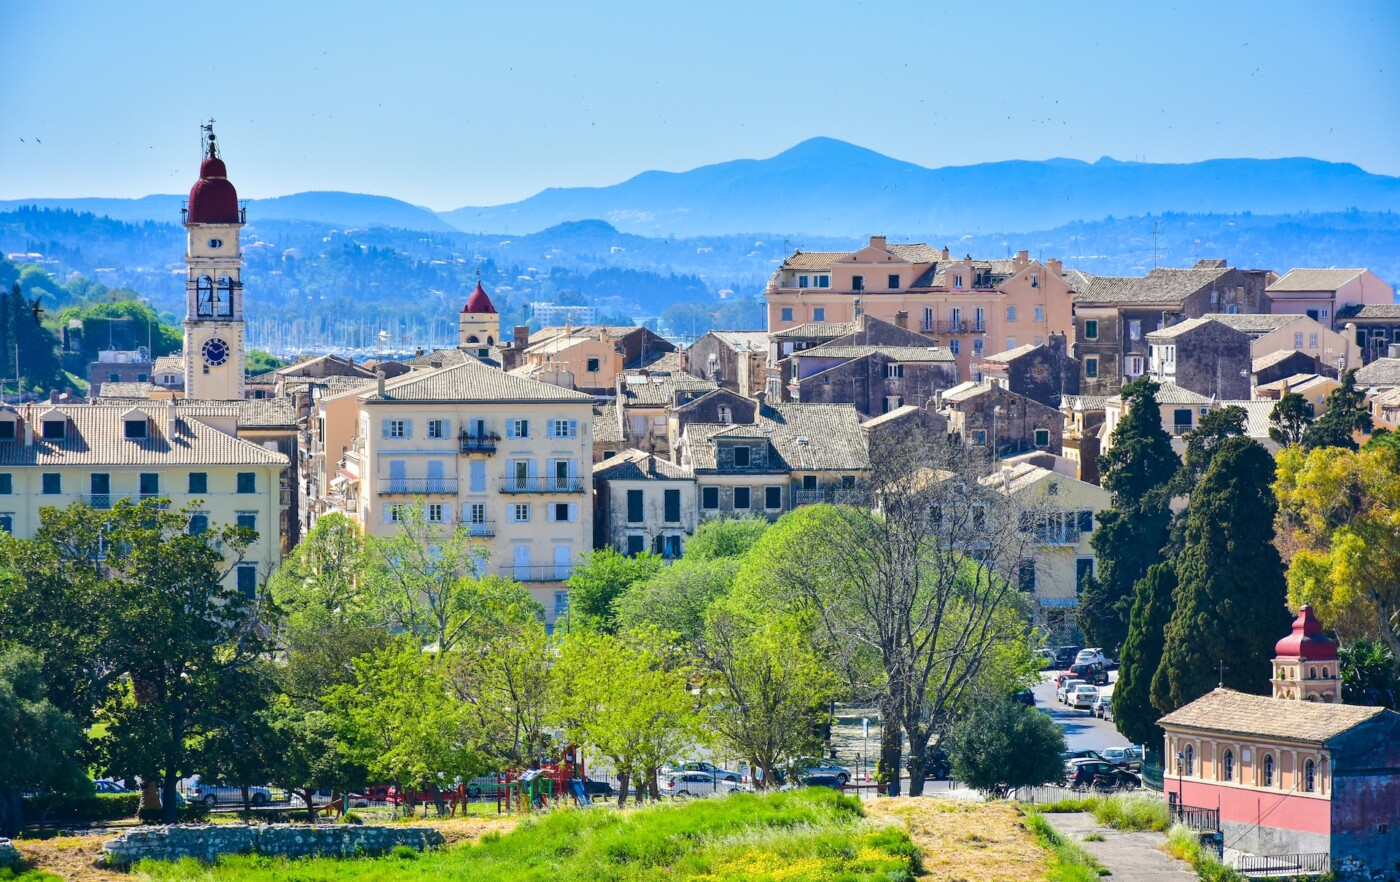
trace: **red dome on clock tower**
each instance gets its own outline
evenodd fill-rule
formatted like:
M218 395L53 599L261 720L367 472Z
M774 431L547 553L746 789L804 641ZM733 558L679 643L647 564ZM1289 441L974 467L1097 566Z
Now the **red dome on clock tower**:
M236 189L227 178L226 166L218 155L213 133L209 131L207 138L206 155L201 164L200 177L190 190L186 223L207 224L236 224L241 222Z
M497 312L478 278L475 290L470 295L462 311L467 314L493 314Z

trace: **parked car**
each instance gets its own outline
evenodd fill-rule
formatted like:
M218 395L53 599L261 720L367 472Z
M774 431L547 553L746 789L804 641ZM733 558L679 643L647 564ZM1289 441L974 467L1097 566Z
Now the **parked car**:
M1086 761L1074 765L1069 781L1069 786L1074 789L1086 789L1092 787L1107 789L1137 789L1142 786L1140 777L1121 767L1105 761Z
M1087 685L1082 679L1072 678L1065 678L1057 690L1057 700L1067 705L1071 693L1079 686L1083 685Z
M945 749L938 746L931 745L926 748L924 764L924 780L939 780L951 778L951 761Z
M211 807L220 804L237 805L243 802L242 787L235 785L205 782L196 775L191 786L188 790L188 799L192 802L202 802ZM270 789L264 786L250 786L249 791L249 802L256 807L266 805L272 801L272 794Z
M847 783L838 775L822 772L824 773L807 774L800 777L800 786L809 787L823 787L833 789L839 789Z
M848 769L833 762L817 758L810 758L797 761L795 765L799 775L804 778L819 775L830 775L836 778L842 786L846 784L851 780L851 774Z
M1092 714L1098 718L1107 720L1112 719L1111 699L1111 695L1101 693L1095 701L1093 705L1090 709Z
M1074 709L1091 710L1095 701L1099 698L1100 693L1097 687L1089 684L1077 685L1066 703Z
M1140 773L1142 766L1142 758L1139 751L1130 747L1118 747L1114 748L1107 748L1102 751L1104 759L1130 771Z
M1092 685L1109 685L1109 675L1103 664L1096 662L1086 662L1073 664L1069 670L1070 674Z
M1058 647L1054 651L1055 667L1062 670L1066 669L1075 662L1077 654L1084 648L1077 646Z
M1034 653L1041 663L1041 670L1052 669L1055 665L1055 654L1054 650L1046 649L1034 650Z
M660 780L658 789L661 795L674 797L707 796L730 792L730 782L716 777L711 771L679 771L664 777Z
M741 783L742 775L738 772L722 769L709 762L703 761L687 761L663 767L660 771L663 775L684 772L704 772L709 774L717 780L733 783Z
M100 779L93 782L95 792L101 794L112 794L131 793L135 792L113 781L105 779Z
M1074 658L1074 664L1096 663L1102 665L1106 665L1107 659L1101 649L1097 648L1087 648L1079 651Z
M583 784L586 795L593 799L604 798L610 798L616 795L617 791L612 784L606 781L597 781L586 775L582 779Z
M1068 767L1078 762L1087 760L1098 761L1103 761L1104 757L1099 752L1089 749L1078 749L1066 751L1062 755Z
M1034 707L1036 703L1033 692L1029 689L1023 689L1013 694L1011 697L1014 702L1030 707Z

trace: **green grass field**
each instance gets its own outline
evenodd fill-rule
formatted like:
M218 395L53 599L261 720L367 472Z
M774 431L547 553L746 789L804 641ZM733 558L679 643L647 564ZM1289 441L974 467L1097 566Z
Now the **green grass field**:
M255 882L368 882L382 880L505 882L564 879L573 882L625 882L629 880L795 880L895 882L913 877L919 870L919 852L903 828L867 822L858 799L816 789L761 796L742 794L622 812L610 809L562 809L527 820L506 835L486 834L479 843L429 853L354 860L320 859L287 860L255 856L232 857L211 866L185 861L178 863L143 862L136 869L136 877L163 882L193 880Z

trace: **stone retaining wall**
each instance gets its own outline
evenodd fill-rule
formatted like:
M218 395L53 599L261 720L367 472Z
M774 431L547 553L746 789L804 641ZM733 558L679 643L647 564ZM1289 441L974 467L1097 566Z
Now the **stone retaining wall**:
M124 867L143 859L174 860L187 857L211 862L224 854L253 853L291 857L322 856L342 857L385 854L401 844L420 851L441 846L446 842L438 831L427 827L274 824L262 826L208 825L159 827L133 830L105 843L103 849L108 865Z

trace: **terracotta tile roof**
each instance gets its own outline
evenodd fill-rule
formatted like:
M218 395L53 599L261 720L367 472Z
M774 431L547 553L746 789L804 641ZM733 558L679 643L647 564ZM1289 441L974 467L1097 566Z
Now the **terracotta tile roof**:
M651 371L646 375L639 373L623 373L622 397L626 406L663 407L673 405L677 390L712 390L718 388L718 383L683 372L661 372Z
M861 424L864 429L868 430L912 416L920 412L922 408L912 405L904 405L886 413L867 420Z
M514 402L575 404L593 402L593 396L541 382L511 375L483 364L472 358L461 364L432 371L415 371L387 381L385 395L381 398L376 388L359 396L359 400L367 404L422 402L459 402L492 403Z
M1266 288L1266 293L1287 292L1323 292L1334 291L1367 271L1363 268L1294 268Z
M1296 355L1301 354L1300 350L1282 349L1259 357L1252 360L1252 372L1257 373L1282 362Z
M694 474L664 459L637 449L630 449L621 452L593 466L594 480L694 480Z
M131 399L148 398L151 392L160 388L149 382L120 381L97 383L99 400L116 399Z
M1305 315L1281 313L1277 314L1213 314L1206 317L1249 334L1254 338L1262 337L1306 319Z
M460 349L453 347L434 350L413 358L403 360L401 363L416 369L437 369L462 364L473 357Z
M592 437L595 444L611 445L621 443L625 440L617 416L617 408L614 402L593 409L593 432Z
M1393 386L1400 385L1400 359L1394 358L1380 358L1357 370L1355 377L1355 381L1358 386Z
M1008 363L1015 359L1028 354L1038 349L1043 348L1044 344L1024 344L1015 348L987 356L983 360L984 362L1001 363Z
M858 322L810 322L779 331L772 332L768 335L774 339L796 339L811 340L822 339L831 340L857 333L862 328Z
M298 417L291 398L286 397L271 397L260 399L248 399L232 402L238 410L238 427L243 428L296 428Z
M1246 413L1245 436L1262 441L1269 439L1270 417L1277 402L1271 399L1246 399L1244 400L1222 400L1218 403L1220 408L1232 406L1242 408Z
M769 340L766 332L756 331L711 331L710 333L734 350L742 351L764 353L768 351Z
M721 438L766 438L775 456L769 460L773 471L861 471L869 468L869 454L859 415L852 405L806 404L763 405L757 424L690 424L686 429L694 470L717 470L714 440Z
M1094 411L1105 410L1109 396L1084 395L1070 395L1065 397L1061 409L1068 409L1072 411Z
M1196 405L1207 404L1211 402L1210 398L1179 386L1171 382L1160 383L1156 396L1158 403L1175 405L1179 404Z
M1083 305L1146 304L1177 304L1195 292L1211 286L1229 272L1229 268L1191 269L1163 268L1155 268L1143 277L1117 277L1095 276L1080 272L1073 273L1076 279L1074 303Z
M1318 381L1335 381L1314 373L1298 373L1276 381L1257 386L1256 390L1282 390L1285 386L1290 391L1295 391L1304 384L1311 385Z
M197 419L198 407L176 407L175 432L167 437L168 404L145 402L134 406L128 403L60 406L37 409L7 409L25 419L38 420L43 414L58 411L68 419L67 436L60 440L42 439L36 426L34 443L26 446L22 440L0 443L0 466L121 465L287 465L288 459L282 454L227 434ZM143 412L151 421L148 426L149 438L137 440L124 438L124 416L133 410Z
M1375 304L1371 305L1353 305L1345 307L1337 312L1337 319L1351 318L1374 319L1389 319L1400 320L1400 304Z
M968 380L960 383L942 392L941 397L943 402L959 403L973 399L991 391L993 387L990 383Z
M846 251L810 252L796 251L785 260L782 266L784 269L801 270L828 270L835 261L848 256L854 252Z
M944 347L918 347L873 345L854 345L835 343L830 343L793 353L791 357L795 359L810 357L856 359L878 353L883 354L899 362L911 363L926 362L951 362L956 361L950 350Z
M152 373L174 372L183 376L184 366L182 355L167 355L156 358L152 366Z
M1383 708L1281 699L1238 692L1221 687L1161 718L1158 723L1165 728L1185 728L1269 739L1321 744L1387 711Z

